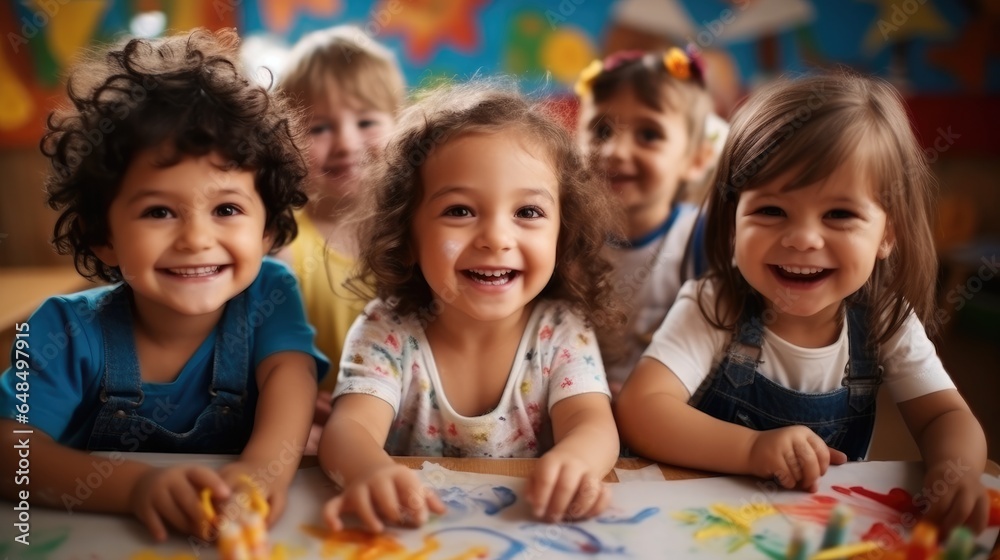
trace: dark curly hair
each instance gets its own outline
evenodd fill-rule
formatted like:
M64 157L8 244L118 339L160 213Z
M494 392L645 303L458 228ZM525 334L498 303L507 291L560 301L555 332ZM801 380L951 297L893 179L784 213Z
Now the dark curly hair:
M348 285L359 295L380 297L401 314L417 313L423 320L435 316L433 294L420 269L413 242L413 220L422 196L421 167L433 150L460 135L515 129L547 151L558 178L561 221L554 274L539 296L567 301L598 331L623 325L625 319L613 295L610 277L611 265L600 253L617 219L616 206L599 178L591 173L568 132L546 112L543 104L530 102L512 87L483 81L443 87L424 94L420 100L402 112L398 126L381 157L367 161L365 202L361 205L358 232L360 250L357 275Z
M302 187L307 171L299 148L300 128L298 117L285 100L249 80L240 67L238 56L239 39L234 30L211 31L199 29L156 40L133 39L92 54L73 68L66 87L71 106L50 113L40 149L51 160L51 170L46 180L49 207L61 212L55 226L53 243L60 254L73 254L77 270L84 276L113 282L121 280L120 271L101 262L91 248L107 244L109 232L107 212L136 153L166 144L173 150L163 165L172 165L187 157L218 153L227 161L226 167L254 171L256 188L267 210L265 229L274 237L273 252L296 237L297 230L292 211L308 201Z

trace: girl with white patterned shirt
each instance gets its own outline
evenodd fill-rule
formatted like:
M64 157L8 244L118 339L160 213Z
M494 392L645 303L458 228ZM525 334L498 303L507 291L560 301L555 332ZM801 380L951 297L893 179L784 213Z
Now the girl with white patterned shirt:
M353 511L370 531L382 531L385 523L421 525L429 511L442 513L444 506L413 472L393 461L390 455L505 457L541 457L529 480L527 497L537 517L551 521L592 517L605 508L610 497L601 480L616 462L619 443L610 405L610 393L594 331L622 322L611 297L610 266L600 254L614 218L608 196L584 165L567 131L515 92L473 84L438 90L406 111L382 158L371 162L369 198L360 230L360 277L374 287L374 299L348 332L332 413L320 441L320 463L345 490L325 506L325 517L334 531L342 527L341 514Z

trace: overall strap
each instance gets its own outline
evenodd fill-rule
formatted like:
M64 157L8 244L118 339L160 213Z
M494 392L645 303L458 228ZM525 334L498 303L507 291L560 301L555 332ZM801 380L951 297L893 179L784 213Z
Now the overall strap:
M105 295L98 313L103 336L105 366L101 386L100 400L104 403L111 401L112 407L118 410L134 410L143 402L142 381L135 345L131 307L131 292L124 283Z
M226 305L217 335L213 356L213 369L210 392L213 397L223 396L234 404L240 404L245 400L249 371L249 346L248 341L253 322L267 320L263 315L253 320L247 313L247 296L246 290L229 301Z
M849 359L845 369L842 385L848 389L850 406L857 411L862 411L873 404L883 377L883 367L878 364L878 347L870 341L866 309L860 306L849 306L846 314L848 323Z
M757 366L760 361L764 336L764 326L761 320L758 305L752 299L748 297L727 352L724 368L722 372L726 379L736 387L747 385L753 382Z

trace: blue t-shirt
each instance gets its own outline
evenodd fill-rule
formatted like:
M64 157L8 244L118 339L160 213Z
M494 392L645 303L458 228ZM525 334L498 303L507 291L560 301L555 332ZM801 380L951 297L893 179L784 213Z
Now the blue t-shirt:
M119 285L112 285L47 299L28 320L28 348L21 350L28 355L28 423L64 445L85 449L101 406L100 389L105 367L104 342L98 312L101 300ZM255 370L262 360L275 353L286 351L304 352L314 357L319 377L324 376L329 368L328 359L313 345L314 329L307 323L296 279L285 264L265 257L258 276L247 289L248 339L251 371L247 373L249 393L256 393ZM212 378L213 355L217 338L218 325L206 338L183 367L174 381L167 383L142 382L142 391L145 397L137 412L148 418L156 418L164 428L178 433L189 430L211 399L208 389ZM15 368L25 354L16 354L16 342L11 352L11 366L0 377L0 417L15 419L18 412L17 383L21 381ZM314 406L310 403L288 403L292 406Z

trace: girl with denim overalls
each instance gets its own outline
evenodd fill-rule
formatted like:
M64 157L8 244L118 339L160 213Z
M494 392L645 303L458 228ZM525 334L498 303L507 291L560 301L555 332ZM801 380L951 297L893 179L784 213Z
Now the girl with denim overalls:
M57 250L74 256L79 272L110 284L75 294L52 296L19 328L31 345L15 344L10 367L0 379L0 422L4 434L30 429L32 504L136 515L159 541L166 538L167 527L209 539L209 524L199 496L205 488L222 501L230 496L239 481L249 476L271 503L271 521L281 512L307 437L319 376L329 365L314 345L293 274L285 265L264 256L295 237L293 210L304 205L303 181L306 171L296 140L297 130L283 99L270 96L239 73L236 33L196 30L182 35L116 46L77 67L69 82L73 108L53 114L41 146L55 168L48 181L49 204L61 212L54 234ZM218 471L192 462L160 469L114 452L103 466L88 451L240 454ZM3 464L16 464L15 447L3 443ZM95 471L108 479L81 492L80 480L91 481ZM14 496L8 481L3 494Z
M756 93L736 114L708 200L706 234L709 269L705 279L687 282L616 402L616 415L623 439L633 452L665 463L720 472L773 478L784 487L815 491L828 466L866 458L875 418L876 392L885 385L919 446L926 466L925 488L933 488L936 499L924 501L923 513L947 530L962 523L980 532L986 524L987 499L980 478L987 460L984 432L945 371L923 326L931 322L936 259L928 217L931 209L931 176L897 92L882 80L843 73L778 82Z

